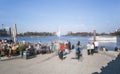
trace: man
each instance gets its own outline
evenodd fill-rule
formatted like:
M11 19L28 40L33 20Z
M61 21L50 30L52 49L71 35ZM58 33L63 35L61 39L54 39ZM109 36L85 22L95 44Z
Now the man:
M68 41L68 49L71 50L71 43L72 42Z
M94 43L95 47L95 52L97 52L98 46L98 42L95 41Z
M63 54L65 50L65 46L64 43L61 43L60 46L59 57L62 61L64 58L63 56L65 55Z
M91 45L89 41L87 45L87 50L89 56L91 53Z
M81 52L81 48L80 41L78 41L78 42L75 49L76 55L76 57L79 61L80 57L81 56L82 56Z
M94 53L95 47L94 43L92 43L91 48L91 55L95 54Z

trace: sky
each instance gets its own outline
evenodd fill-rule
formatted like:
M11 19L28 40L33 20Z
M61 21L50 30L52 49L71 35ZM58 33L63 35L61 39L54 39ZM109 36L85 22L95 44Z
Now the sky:
M58 31L59 26L60 27L61 33L64 34L65 34L72 31L73 32L93 32L94 28L98 33L101 33L106 32L107 33L115 31L119 26L120 28L120 0L0 0L0 27L1 29L1 25L4 24L3 26L6 27L11 27L14 25L12 24L17 24L17 32L19 33L31 31L29 32L54 32Z

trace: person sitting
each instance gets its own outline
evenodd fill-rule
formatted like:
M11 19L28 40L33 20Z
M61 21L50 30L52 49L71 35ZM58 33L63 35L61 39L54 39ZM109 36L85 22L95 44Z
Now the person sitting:
M11 55L12 47L10 45L8 48L9 51L8 56L10 59Z
M118 47L115 47L115 51L118 51Z
M107 49L103 46L99 49L102 51L108 51L108 49Z
M116 47L115 48L114 50L118 52L120 52L120 48Z
M16 51L17 48L15 44L12 46L12 54L15 55Z

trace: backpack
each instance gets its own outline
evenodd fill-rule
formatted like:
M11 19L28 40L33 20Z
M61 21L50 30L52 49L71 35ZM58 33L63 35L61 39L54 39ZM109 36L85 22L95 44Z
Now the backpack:
M80 52L80 48L78 46L76 49L77 54L78 53Z

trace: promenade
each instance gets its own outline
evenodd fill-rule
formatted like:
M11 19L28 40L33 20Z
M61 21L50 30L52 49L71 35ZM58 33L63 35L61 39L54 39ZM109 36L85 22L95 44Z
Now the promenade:
M88 56L86 52L86 50L84 50L82 51L83 55L80 60L81 61L79 61L73 58L75 58L75 53L72 49L72 52L66 56L66 59L62 61L63 60L60 60L56 54L57 53L49 54L41 55L41 54L34 58L26 60L24 59L19 58L17 59L8 60L4 61L0 61L0 74L97 74L101 72L102 67L106 67L110 61L115 60L119 53L117 52L110 51L106 52L101 52L93 54L95 55L90 55Z

